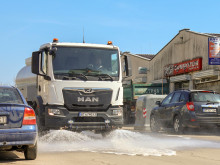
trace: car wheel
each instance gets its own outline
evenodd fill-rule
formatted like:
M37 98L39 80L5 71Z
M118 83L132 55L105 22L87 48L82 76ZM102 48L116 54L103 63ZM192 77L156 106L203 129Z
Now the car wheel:
M158 132L160 129L159 124L157 120L154 115L151 115L150 120L150 128L152 132Z
M182 120L179 116L175 116L173 124L173 128L175 133L178 134L182 134L184 132L184 128L182 124Z
M24 152L25 159L28 160L35 160L37 156L37 143L33 146L27 146Z

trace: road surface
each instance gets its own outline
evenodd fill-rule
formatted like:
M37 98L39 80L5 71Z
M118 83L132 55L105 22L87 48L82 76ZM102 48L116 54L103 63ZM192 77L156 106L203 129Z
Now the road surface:
M213 133L207 132L188 133L180 136L166 133L160 133L156 134L148 132L136 132L128 130L119 130L108 136L103 138L104 137L87 132L83 134L64 132L57 132L55 131L39 139L39 151L37 159L32 161L28 161L24 159L23 153L13 152L0 152L0 165L9 165L13 164L24 165L59 165L63 164L68 165L72 164L83 165L139 165L144 164L157 165L161 164L166 165L184 165L188 164L211 165L220 165L220 136L218 132Z

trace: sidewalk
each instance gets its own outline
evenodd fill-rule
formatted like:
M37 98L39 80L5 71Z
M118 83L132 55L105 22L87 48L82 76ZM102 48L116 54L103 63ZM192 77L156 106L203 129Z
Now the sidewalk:
M122 128L122 129L127 130L134 130L134 124L126 124L128 125L124 125Z
M144 132L151 132L150 128L150 124L148 128L148 125L146 128L146 125L144 129L144 127L142 128L136 128L135 129L134 124L127 124L129 125L124 125L122 128L122 129L127 130L133 131Z

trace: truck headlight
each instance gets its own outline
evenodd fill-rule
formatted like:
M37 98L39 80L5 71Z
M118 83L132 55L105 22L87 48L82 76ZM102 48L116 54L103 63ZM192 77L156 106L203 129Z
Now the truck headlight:
M122 110L113 110L112 113L113 115L122 116Z
M60 115L61 113L59 109L48 109L48 114L52 116L56 115Z

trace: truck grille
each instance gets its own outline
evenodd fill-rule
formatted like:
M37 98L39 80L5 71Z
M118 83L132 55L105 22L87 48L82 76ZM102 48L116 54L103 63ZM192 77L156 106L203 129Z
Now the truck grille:
M91 89L85 88L64 88L63 91L64 103L66 108L70 111L107 111L107 110L111 103L112 93L112 89L108 88L89 88Z

